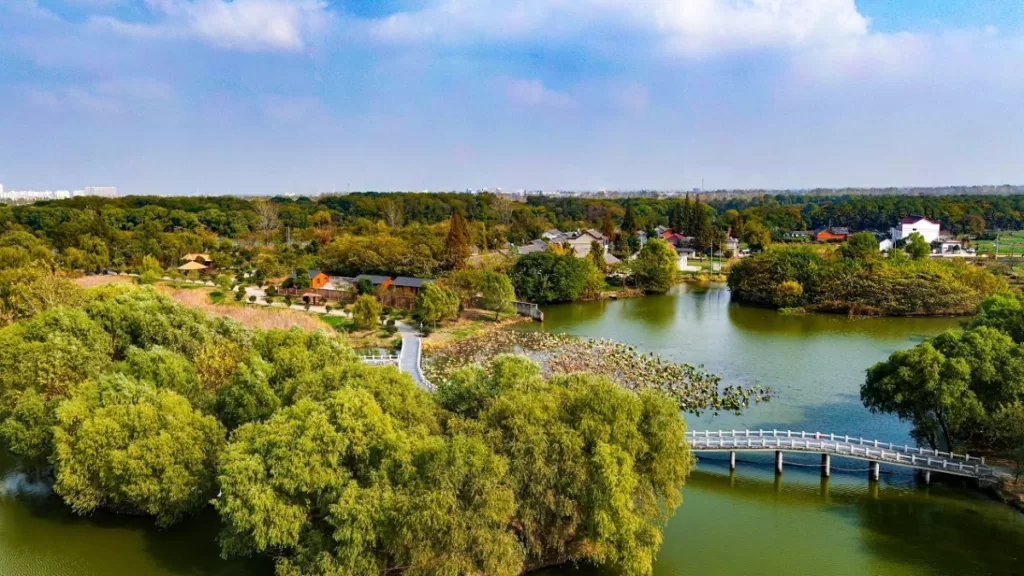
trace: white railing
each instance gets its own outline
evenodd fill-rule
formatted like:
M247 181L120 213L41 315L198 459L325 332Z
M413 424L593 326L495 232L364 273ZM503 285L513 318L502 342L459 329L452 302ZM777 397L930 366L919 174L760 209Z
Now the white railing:
M400 360L400 355L394 354L380 354L378 355L370 355L360 356L360 358L364 363L376 365L377 364L398 364Z
M864 459L976 477L992 476L993 470L985 465L984 458L885 442L857 437L816 432L781 430L720 430L716 431L688 431L686 437L692 449L699 451L754 450L806 451L832 454L860 459Z
M436 387L428 380L422 370L422 366L421 362L422 358L422 342L417 342L416 370L420 379L429 391L436 391Z

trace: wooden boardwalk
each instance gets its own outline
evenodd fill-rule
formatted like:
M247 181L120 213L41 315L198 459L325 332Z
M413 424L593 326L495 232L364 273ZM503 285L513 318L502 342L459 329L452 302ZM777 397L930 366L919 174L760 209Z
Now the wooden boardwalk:
M884 463L918 469L927 473L936 472L986 480L996 477L994 470L986 465L983 457L964 455L843 435L828 433L782 430L722 430L718 431L687 431L686 438L692 450L696 452L722 451L727 452L772 451L777 453L776 460L777 471L781 472L781 452L809 452L823 455L823 466L828 466L827 456L836 456L868 461L874 466L874 474L877 479L877 467L874 463ZM734 456L730 456L734 467Z

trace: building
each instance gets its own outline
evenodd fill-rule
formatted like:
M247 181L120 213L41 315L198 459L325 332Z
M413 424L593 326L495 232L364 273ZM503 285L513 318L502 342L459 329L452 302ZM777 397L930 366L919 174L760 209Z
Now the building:
M117 197L117 188L112 186L86 186L84 189L84 195L89 196L112 197Z
M182 257L181 260L188 261L198 261L201 263L207 264L212 263L212 259L208 254L204 253L189 253Z
M963 241L957 240L943 240L938 253L942 254L959 253L965 250Z
M603 234L595 230L587 230L565 241L574 251L577 257L586 257L590 252L592 243L596 241L599 242L603 250L607 245L607 241Z
M812 235L812 231L802 230L798 230L796 231L791 231L783 233L783 238L786 240L806 240Z
M825 227L819 229L814 232L814 240L821 242L846 241L850 234L847 227Z
M893 241L906 240L912 233L919 233L928 244L932 243L939 239L941 227L939 222L920 216L911 215L902 218L897 226L891 229L891 237Z
M364 279L369 280L375 289L382 286L386 288L391 284L391 278L387 276L362 274L354 278L354 283L358 286L359 282Z
M425 285L435 281L432 279L427 279L412 277L400 277L394 279L391 283L390 287L391 291L397 295L416 298L422 290Z
M893 247L893 240L886 238L879 241L879 252L886 252L890 251Z
M557 229L551 229L542 233L542 239L550 242L558 238L566 236L564 233Z

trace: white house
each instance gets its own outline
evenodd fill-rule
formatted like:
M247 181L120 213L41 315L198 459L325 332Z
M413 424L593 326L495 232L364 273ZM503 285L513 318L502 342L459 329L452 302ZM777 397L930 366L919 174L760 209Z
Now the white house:
M938 239L940 234L940 223L924 217L912 215L902 218L897 226L891 229L891 237L894 242L900 240L906 240L912 233L918 233L922 236L924 240L930 244Z
M879 241L879 252L886 252L890 251L893 247L893 241L887 238L886 238Z

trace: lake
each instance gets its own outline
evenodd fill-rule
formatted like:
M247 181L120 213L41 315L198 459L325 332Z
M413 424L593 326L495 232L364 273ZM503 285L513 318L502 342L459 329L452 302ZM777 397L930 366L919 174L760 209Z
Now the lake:
M684 488L684 502L667 527L655 571L656 576L695 575L851 575L1024 574L1024 516L951 478L933 478L932 486L921 486L907 469L883 467L882 482L870 485L864 463L834 458L832 479L821 480L816 455L787 455L784 475L775 476L769 455L741 455L736 473L730 474L724 454L703 457ZM668 295L629 300L580 303L547 307L545 323L520 327L618 340L677 361L701 364L732 383L769 386L776 392L773 400L737 415L687 417L689 429L774 428L832 432L908 443L908 426L889 416L871 414L860 405L858 394L867 366L959 323L955 318L885 318L852 320L832 315L784 316L773 311L730 304L727 289L680 286ZM229 576L272 573L266 561L228 562L218 559L216 514L211 511L164 532L147 521L104 514L83 518L71 515L45 488L17 471L11 458L0 457L0 574L15 576L183 576ZM600 571L564 568L545 571L544 576L590 575Z
M684 502L668 525L654 575L780 575L785 574L911 576L917 575L1024 574L1024 516L968 486L966 481L934 475L931 486L920 485L910 469L882 466L881 483L869 484L865 462L833 457L831 479L821 479L819 456L786 454L783 476L775 476L771 455L738 454L737 472L730 474L726 453L704 455L684 488ZM521 327L598 338L611 338L676 361L702 365L731 383L770 386L775 394L770 403L752 406L741 415L687 417L688 429L784 429L831 432L909 444L909 426L894 417L869 413L860 403L859 392L867 368L897 350L908 348L962 322L951 318L855 318L827 315L786 316L770 310L732 304L726 288L681 286L667 295L615 301L587 302L545 307L545 323ZM600 571L564 568L545 571L543 576L565 576Z

